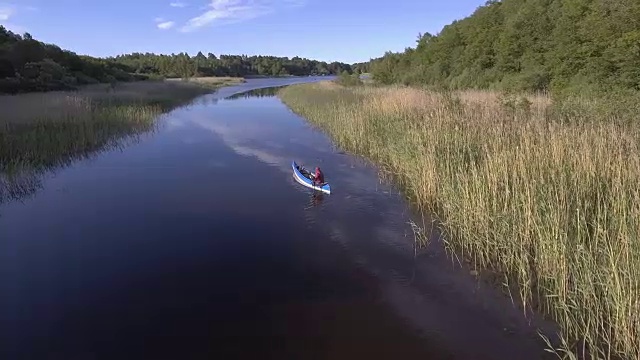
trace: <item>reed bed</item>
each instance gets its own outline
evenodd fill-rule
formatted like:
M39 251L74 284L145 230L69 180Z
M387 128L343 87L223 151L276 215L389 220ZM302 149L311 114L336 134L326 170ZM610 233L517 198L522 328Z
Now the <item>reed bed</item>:
M100 84L87 86L78 91L31 93L16 95L0 95L0 126L6 126L10 124L17 124L60 121L81 121L91 118L94 110L117 106L128 106L132 108L147 107L158 107L162 110L180 105L200 95L210 92L209 88L193 83L178 81L147 81L141 82L111 84Z
M436 214L446 230L446 245L450 251L461 254L479 269L488 269L499 277L526 314L535 311L548 315L562 328L562 344L553 351L563 358L583 357L593 359L640 358L640 165L640 125L634 120L638 112L603 111L616 108L604 103L606 99L573 98L555 101L545 95L507 96L491 92L471 91L445 93L402 87L345 87L326 82L290 86L280 91L280 97L291 108L325 131L344 149L369 158L391 174L407 196L420 208Z
M185 82L150 81L138 83L104 84L88 86L79 91L39 93L0 96L0 171L0 202L17 198L20 194L33 192L38 173L65 165L80 158L84 158L95 152L116 147L123 141L154 129L156 116L172 108L187 103L198 96L210 92L211 88Z

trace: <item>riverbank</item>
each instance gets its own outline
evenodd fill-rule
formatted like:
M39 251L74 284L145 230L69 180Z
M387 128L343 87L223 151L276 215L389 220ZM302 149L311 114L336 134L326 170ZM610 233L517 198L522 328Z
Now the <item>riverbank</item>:
M152 130L157 116L222 86L237 83L240 79L210 78L206 80L198 79L189 82L175 81L151 81L110 84L99 84L83 87L80 91L36 93L0 96L0 144L0 202L23 192L24 184L33 182L33 176L23 177L25 173L31 174L57 167L74 159L85 157L94 152L116 146L124 139Z
M563 329L567 350L580 353L581 344L587 344L591 358L637 358L640 354L640 316L636 311L640 305L640 245L637 241L640 224L640 128L634 121L633 107L623 110L606 104L607 99L567 99L556 102L545 96L502 96L496 93L471 91L443 94L402 87L344 87L328 82L316 84L293 85L280 91L279 96L289 107L325 131L344 149L371 159L390 174L417 207L436 213L447 232L445 241L449 250L463 255L480 269L490 269L502 279L515 301L527 309L550 315Z
M187 79L187 82L206 87L213 89L216 89L220 87L227 86L237 85L246 82L245 78L241 77L194 77ZM175 78L171 78L166 80L172 82L179 81L184 82L184 79Z

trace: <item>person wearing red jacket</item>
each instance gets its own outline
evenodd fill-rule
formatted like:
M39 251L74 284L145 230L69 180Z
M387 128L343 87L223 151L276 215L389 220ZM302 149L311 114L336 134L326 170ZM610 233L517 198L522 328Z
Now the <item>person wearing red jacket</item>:
M316 167L315 170L314 178L313 183L316 186L321 186L324 182L324 175L319 167Z

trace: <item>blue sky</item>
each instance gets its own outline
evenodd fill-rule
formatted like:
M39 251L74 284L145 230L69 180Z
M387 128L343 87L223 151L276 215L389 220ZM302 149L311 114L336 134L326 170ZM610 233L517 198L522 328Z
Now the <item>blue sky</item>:
M382 55L387 50L400 51L409 46L414 46L418 33L437 33L446 24L469 15L487 0L403 0L390 2L381 0L117 0L98 1L89 0L0 0L0 23L14 32L28 32L41 41L52 43L81 54L104 56L133 52L175 53L184 52L194 55L199 51L221 54L260 54L292 57L297 56L326 61L358 62Z

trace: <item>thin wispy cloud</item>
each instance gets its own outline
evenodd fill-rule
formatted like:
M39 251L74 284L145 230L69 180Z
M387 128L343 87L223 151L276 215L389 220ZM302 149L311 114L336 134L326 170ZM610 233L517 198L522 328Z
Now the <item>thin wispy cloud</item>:
M23 5L16 6L10 3L0 3L0 20L2 26L11 31L17 34L21 34L27 32L27 27L8 21L13 20L18 12L26 10L27 12L31 12L38 11L38 8L31 6L21 6Z
M165 21L167 22L162 22L157 24L157 27L160 29L164 30L172 28L175 24L175 22L171 21Z
M300 7L306 5L307 1L308 0L281 0L283 1L281 2L290 7Z
M177 1L175 2L171 2L170 5L171 7L182 8L187 6L187 4L183 2Z
M4 3L0 3L0 24L7 29L12 32L18 34L22 34L27 32L27 27L8 21L14 19L17 12L17 7L11 4Z
M298 7L304 5L305 0L211 0L205 12L189 20L184 26L180 28L180 32L192 32L204 27L218 23L234 23L248 20L273 13L281 9L289 7Z
M0 21L6 21L10 19L15 13L15 7L8 5L4 4L0 4Z
M161 17L156 17L154 20L155 23L157 28L163 30L172 29L170 28L174 27L175 23L174 21L168 21Z

